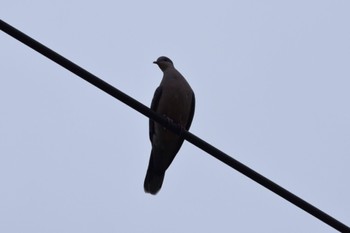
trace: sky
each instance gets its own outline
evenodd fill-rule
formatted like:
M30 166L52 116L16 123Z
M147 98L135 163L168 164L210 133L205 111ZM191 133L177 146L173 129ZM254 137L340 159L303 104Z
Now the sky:
M154 92L162 77L162 72L152 62L162 55L170 57L179 71L186 77L196 95L196 109L191 132L342 222L350 226L350 168L350 105L350 26L349 1L329 1L323 0L291 1L83 1L3 0L0 9L1 19L15 27L146 105L150 105ZM183 146L167 172L161 191L155 196L144 193L143 184L151 148L148 133L148 119L125 105L4 33L0 31L0 232L14 233L31 232L39 233L102 232L247 232L302 232L336 233L334 229L187 142Z

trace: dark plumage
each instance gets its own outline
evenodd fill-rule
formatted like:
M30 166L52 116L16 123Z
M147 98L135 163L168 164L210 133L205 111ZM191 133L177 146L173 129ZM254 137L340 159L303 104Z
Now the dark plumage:
M190 86L185 79L175 68L172 61L168 58L163 56L157 59L154 63L157 64L164 74L160 85L156 90L150 108L159 114L164 115L187 130L189 129L194 116L195 102L195 96ZM146 193L156 194L161 188L166 170L168 168L178 152L183 143L184 139L169 130L150 120L149 125L150 138L152 145L152 149L146 176L144 183L144 189Z

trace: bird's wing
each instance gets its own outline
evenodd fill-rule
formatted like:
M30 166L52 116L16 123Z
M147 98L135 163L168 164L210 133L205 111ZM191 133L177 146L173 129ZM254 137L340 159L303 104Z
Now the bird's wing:
M162 94L162 88L160 85L156 90L153 97L151 105L151 110L155 111L156 113L159 102L160 99ZM149 136L152 143L152 139L154 132L154 121L150 119L149 122Z
M194 93L192 93L192 97L191 108L190 113L187 124L186 125L186 130L189 130L190 127L194 116L195 106L195 97Z

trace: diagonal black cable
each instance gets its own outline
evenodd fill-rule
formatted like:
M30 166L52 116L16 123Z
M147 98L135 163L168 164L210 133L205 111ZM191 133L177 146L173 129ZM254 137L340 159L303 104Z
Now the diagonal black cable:
M236 160L189 132L181 129L179 126L170 122L165 118L156 114L146 106L134 99L92 74L50 49L23 33L0 19L0 29L11 36L35 50L50 59L72 72L103 91L107 93L146 116L177 133L182 135L185 139L208 153L219 160L238 171L285 199L312 215L325 223L341 232L346 232L350 233L350 228L341 222L312 205L270 180L263 176Z

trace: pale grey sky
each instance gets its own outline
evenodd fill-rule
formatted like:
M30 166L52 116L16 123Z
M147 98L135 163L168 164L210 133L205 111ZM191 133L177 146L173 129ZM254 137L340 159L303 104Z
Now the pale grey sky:
M151 62L161 55L169 56L177 68L187 79L196 93L197 107L190 131L346 224L350 226L350 168L350 108L350 26L350 1L207 1L131 1L123 3L112 1L5 1L1 3L0 13L1 19L14 26L148 106L162 76L161 71ZM143 184L149 157L148 119L94 87L5 34L1 31L0 42L1 81L0 93L0 232L12 233L99 232L288 232L335 232L335 230L188 143L184 144L168 171L161 191L155 197L144 193Z

